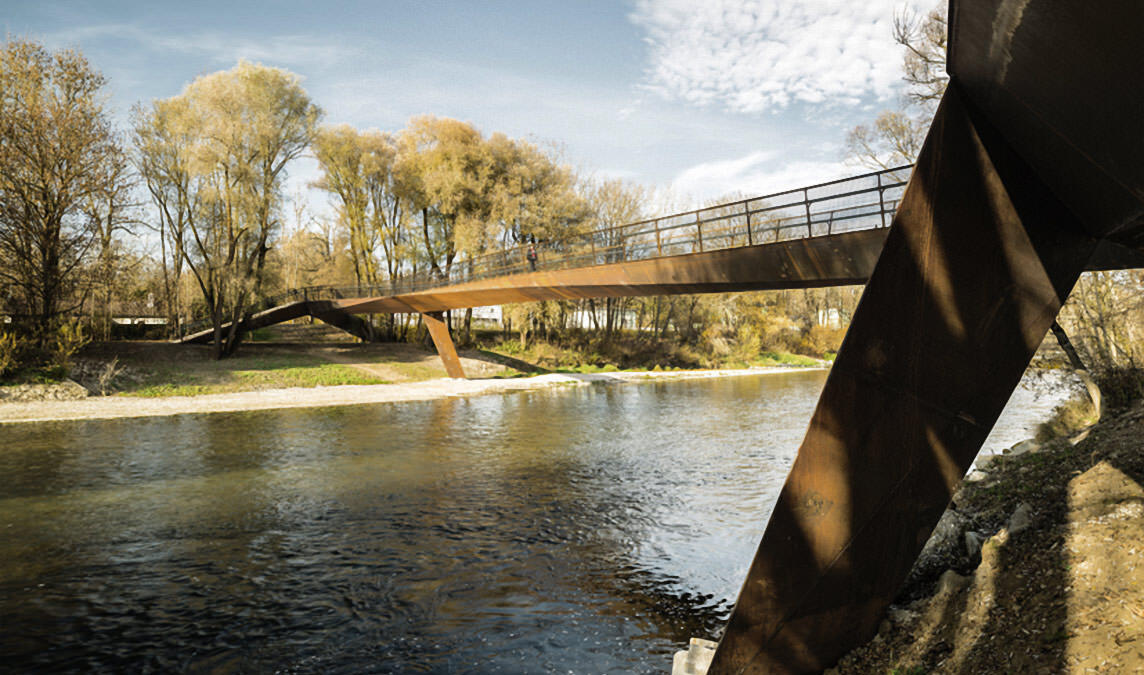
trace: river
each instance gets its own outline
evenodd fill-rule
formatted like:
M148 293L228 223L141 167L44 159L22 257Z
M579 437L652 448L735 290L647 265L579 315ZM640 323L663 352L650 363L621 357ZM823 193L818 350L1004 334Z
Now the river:
M670 671L671 655L692 636L712 637L721 631L825 379L821 371L730 378L573 387L428 402L0 426L0 662L14 671L367 672L507 672L643 673ZM1027 437L1063 394L1037 395L1034 385L1019 388L986 448L999 449Z

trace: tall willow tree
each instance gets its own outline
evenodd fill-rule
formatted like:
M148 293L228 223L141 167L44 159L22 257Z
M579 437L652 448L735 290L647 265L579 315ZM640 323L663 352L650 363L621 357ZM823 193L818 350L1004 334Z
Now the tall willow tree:
M325 127L319 130L313 143L313 151L323 171L323 175L314 185L334 195L338 200L338 216L349 233L350 249L357 286L370 285L377 283L377 267L374 253L377 243L377 236L369 225L368 213L370 206L370 195L365 167L368 150L365 143L365 136L347 124L334 127Z
M359 285L376 284L380 279L376 252L379 247L385 260L388 279L397 280L402 270L404 253L402 228L406 198L395 178L396 143L390 135L377 131L358 131L347 125L324 127L318 132L312 148L324 174L314 185L336 197L339 217L348 230L356 280Z
M422 116L414 118L399 136L397 170L402 184L407 188L412 207L420 216L422 252L431 272L438 276L447 277L458 254L456 231L459 223L462 229L480 208L483 174L484 143L479 131L470 124L453 119Z
M468 226L473 232L459 232L459 238L466 239L461 249L476 255L496 246L508 248L530 241L540 242L547 248L559 249L568 238L585 233L590 215L588 204L576 189L576 178L570 168L560 164L536 145L522 140L514 140L498 133L491 136L486 143L483 195L483 210Z
M486 140L471 124L447 118L415 117L399 137L396 171L414 209L421 213L422 240L431 270L446 275L458 256L471 257L520 245L526 238L558 242L577 232L588 214L583 201L575 192L575 179L568 167L560 165L535 145L496 134Z
M109 192L117 192L126 177L115 166L120 153L103 105L105 79L89 65L80 53L73 51L50 52L33 42L11 41L0 48L0 260L0 295L8 311L28 319L18 323L43 345L54 333L61 315L78 307L77 276L96 241L96 230L84 209Z
M174 242L176 250L197 282L213 325L216 356L220 358L234 353L241 336L239 325L259 293L267 254L279 228L286 165L311 145L322 112L305 93L296 74L242 61L233 69L199 77L174 98L157 101L137 114L136 137L141 170Z

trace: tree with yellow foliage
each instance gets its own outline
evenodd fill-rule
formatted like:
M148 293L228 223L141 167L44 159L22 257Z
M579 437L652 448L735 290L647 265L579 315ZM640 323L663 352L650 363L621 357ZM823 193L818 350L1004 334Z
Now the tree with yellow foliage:
M304 91L297 76L287 71L242 61L232 69L196 78L180 95L156 102L136 115L136 142L141 170L176 244L175 248L199 285L213 326L216 357L221 358L234 352L241 338L240 324L260 291L267 254L280 227L283 183L287 164L308 148L314 137L321 112Z

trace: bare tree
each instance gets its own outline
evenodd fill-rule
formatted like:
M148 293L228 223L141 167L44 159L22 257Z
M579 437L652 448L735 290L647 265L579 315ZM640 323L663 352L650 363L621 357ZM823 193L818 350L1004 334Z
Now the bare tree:
M121 272L122 258L118 239L120 233L134 234L131 228L136 223L134 193L137 183L137 176L133 171L127 155L117 144L109 154L103 169L105 173L100 189L90 196L84 208L94 234L97 249L95 270L91 277L93 288L92 309L93 327L102 339L107 340L111 338L111 318L113 290L117 274Z
M907 84L906 98L910 103L926 106L932 113L945 91L949 78L945 71L948 32L946 2L922 17L910 9L901 10L894 18L894 40L906 50L903 62L903 78Z
M894 17L893 39L905 49L903 60L903 79L907 85L901 105L897 109L882 111L872 123L855 126L847 135L845 147L846 157L875 170L887 169L915 161L939 101L948 84L948 76L945 72L947 22L945 4L922 17L911 10L903 10Z
M118 192L123 175L113 167L120 153L103 105L104 77L93 69L79 52L67 50L51 53L35 42L11 40L0 51L0 254L5 262L0 268L0 286L9 311L31 320L27 329L41 343L54 332L61 315L77 308L82 300L74 294L78 272L96 240L96 231L84 208L111 192Z

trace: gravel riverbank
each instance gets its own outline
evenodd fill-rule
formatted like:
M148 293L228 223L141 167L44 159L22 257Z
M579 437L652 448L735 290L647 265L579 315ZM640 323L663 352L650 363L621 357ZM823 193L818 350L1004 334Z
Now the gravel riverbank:
M335 406L425 400L461 396L470 396L562 386L580 386L596 383L621 383L656 380L728 377L789 372L807 368L777 368L722 370L623 372L580 374L549 374L524 378L463 380L443 378L425 381L375 385L351 385L305 388L271 389L220 394L144 398L124 396L90 397L77 400L44 400L0 403L0 424L39 422L58 420L99 419L305 407Z

